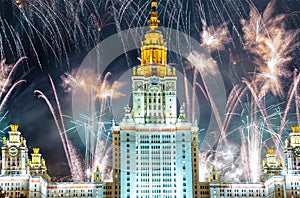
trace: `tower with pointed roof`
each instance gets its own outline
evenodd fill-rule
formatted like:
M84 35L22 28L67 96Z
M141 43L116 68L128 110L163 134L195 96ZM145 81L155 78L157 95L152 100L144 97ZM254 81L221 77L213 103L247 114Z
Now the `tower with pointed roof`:
M20 131L18 131L18 125L14 124L10 124L10 131L8 132L9 136L9 138L3 137L2 144L2 164L1 175L24 175L29 174L27 167L28 157L28 149L27 147L25 138L22 137Z
M265 158L263 160L263 164L261 178L262 181L265 181L274 176L278 176L283 174L283 170L282 163L281 159L276 157L274 148L268 148L268 151Z
M158 29L159 22L157 8L157 2L152 0L152 8L149 21L150 29L145 35L145 39L142 43L141 50L141 64L138 66L133 68L132 84L133 100L133 117L136 123L145 124L149 123L158 124L174 124L176 121L177 112L176 93L176 69L171 67L167 63L167 48L165 40L162 33Z
M176 73L176 69L168 65L167 60L167 45L162 32L158 30L159 22L157 8L157 2L153 0L151 4L151 9L149 22L150 30L145 34L145 38L141 46L141 64L133 68L132 79L132 94L133 100L132 109L128 106L124 107L125 112L122 120L119 125L113 127L113 181L110 187L117 189L114 196L123 198L132 197L177 197L188 198L197 197L197 192L199 180L198 167L198 129L197 124L193 124L188 121L185 114L185 105L182 104L179 113L177 110Z
M284 151L285 155L285 163L286 167L285 168L288 175L300 175L300 135L299 126L292 126L291 128L292 130L288 137L285 141Z

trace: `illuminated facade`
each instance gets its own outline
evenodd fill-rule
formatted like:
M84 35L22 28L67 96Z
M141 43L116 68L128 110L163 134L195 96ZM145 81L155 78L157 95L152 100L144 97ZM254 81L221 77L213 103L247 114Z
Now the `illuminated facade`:
M219 181L218 170L213 166L206 182L199 182L198 135L197 123L193 124L187 121L185 114L185 107L183 103L177 114L176 69L171 67L167 64L167 47L162 33L157 29L159 22L157 10L157 2L153 0L151 4L152 8L149 23L151 28L145 35L145 39L142 43L141 50L141 64L133 69L132 82L132 92L133 100L132 109L128 106L124 107L125 113L122 120L117 127L114 123L112 129L112 171L113 181L103 183L101 170L97 166L91 182L52 182L47 172L46 162L42 157L38 148L34 148L30 160L28 156L28 150L25 138L22 137L17 125L11 125L8 139L4 137L2 143L2 166L0 178L0 187L5 193L7 197L19 197L23 195L28 198L61 197L130 198L181 198L257 197L300 198L300 136L299 127L294 126L285 142L284 153L284 167L281 160L276 158L274 149L270 148L263 162L261 178L261 182L255 183L236 183Z
M47 183L50 182L50 178L47 173L47 169L45 164L45 160L42 158L38 148L33 148L34 152L32 155L32 161L28 157L28 150L25 138L21 137L21 132L18 131L18 125L12 124L10 126L11 129L8 133L10 138L3 137L2 144L2 166L0 178L0 185L2 189L5 193L7 197L17 197L21 196L32 197L47 197Z
M300 197L300 135L299 126L292 126L292 131L289 135L285 142L284 153L286 167L285 180L285 189L287 197Z
M12 124L10 126L11 130L8 132L9 138L3 137L2 144L2 166L0 178L0 184L1 190L5 193L6 197L13 198L21 197L34 198L57 197L94 197L103 198L103 189L102 176L98 167L94 174L94 182L77 183L71 182L55 183L51 182L50 176L47 173L46 163L39 151L39 148L33 148L33 152L30 160L28 156L28 149L25 138L22 137L20 131L18 131L18 125Z
M128 177L126 172L125 177L121 168L128 168L122 164L122 149L128 149L127 145L131 145L127 139L128 130L133 130L127 125L134 121L127 106L125 115L123 119L123 123L127 123L125 131L121 122L120 126L113 126L113 142L114 152L113 162L114 167L113 172L114 177L113 182L103 183L101 171L98 166L94 173L93 182L82 182L78 183L70 182L51 182L44 159L40 153L38 148L34 148L30 160L28 157L28 150L25 138L22 137L17 125L11 125L11 130L8 132L9 138L4 137L2 145L2 166L0 178L0 187L7 197L60 197L103 197L107 198L128 197L184 197L184 179L179 182L183 182L182 187L177 187L173 194L168 191L172 191L172 187L168 182L173 183L170 179L175 178L177 183L179 177L185 178L184 170L185 158L175 156L175 160L172 161L173 154L163 147L170 144L176 148L176 143L171 142L173 137L164 136L171 132L165 133L164 128L160 128L159 132L148 131L148 138L143 138L144 131L136 131L136 133L142 132L142 135L137 135L140 139L135 153L129 155L130 161L132 156L135 163L133 170L136 188L130 188L137 191L142 190L149 190L130 194L125 191L125 196L122 195L122 185L130 186L131 172ZM299 127L292 127L292 131L285 142L285 166L283 166L280 159L276 158L274 149L269 149L267 154L263 161L263 170L261 176L261 182L255 183L241 183L219 182L218 172L214 166L208 176L208 182L198 182L193 186L190 185L193 190L190 194L186 193L187 196L203 198L216 197L262 197L295 198L300 197L300 184L298 143L298 139L300 135ZM154 181L151 185L161 185L160 187L154 188L156 193L150 193L150 181ZM172 173L177 175L178 171L175 170L179 167L182 167L183 173L178 177L172 177ZM176 163L179 158L180 166L172 165L164 166L165 162L170 162ZM186 144L179 140L183 156L188 150L181 146ZM194 149L193 142L193 135L191 135L191 145L190 149L192 154ZM122 148L122 132L126 141L126 146ZM156 150L152 151L152 146L160 146L160 151ZM180 127L185 126L191 131L196 131L196 128L190 129L181 122ZM139 149L139 146L147 146L149 143L149 149ZM164 196L157 195L157 193L171 193ZM193 178L186 182L198 181L198 177L194 179ZM144 156L148 159L153 152L149 160L142 160ZM162 156L162 160L157 157L157 153ZM159 130L151 125L151 129ZM150 163L143 167L142 163ZM148 175L143 177L143 171ZM182 109L181 111L181 119L183 119ZM197 159L192 156L191 161ZM160 164L160 167L156 166L156 162ZM139 185L144 186L138 189ZM157 133L162 133L158 136L157 137ZM178 193L177 189L182 190Z
M194 181L197 190L198 180L198 162L197 157L198 127L186 121L184 109L184 105L181 106L179 117L177 116L176 73L176 69L171 67L167 63L167 50L166 43L161 32L157 30L159 22L156 8L157 3L153 0L149 23L151 28L145 35L145 39L142 43L141 50L141 64L133 69L132 84L133 104L132 113L129 106L125 107L125 114L118 127L115 127L113 133L113 141L118 142L117 147L113 155L115 164L113 165L120 169L114 171L114 179L119 178L120 190L119 196L123 198L132 197L164 197L169 198L174 197L193 198L193 193ZM195 162L193 162L193 156L194 154Z
M300 152L299 148L300 144L300 132L298 126L292 126L292 130L288 137L285 141L284 153L285 161L285 166L282 165L281 159L276 158L273 148L268 149L268 152L266 156L263 161L262 171L261 178L261 182L257 183L232 183L220 182L218 179L218 172L213 168L209 176L209 183L201 183L202 186L201 189L206 189L199 193L202 195L199 197L247 197L290 198L300 198ZM207 189L209 189L209 196L207 196Z

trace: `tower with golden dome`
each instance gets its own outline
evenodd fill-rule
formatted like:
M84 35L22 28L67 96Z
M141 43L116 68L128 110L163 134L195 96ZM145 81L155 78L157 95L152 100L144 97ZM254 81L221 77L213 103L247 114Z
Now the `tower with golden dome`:
M18 125L14 124L10 124L9 138L3 137L2 144L2 164L1 175L24 175L28 174L27 164L28 160L28 149L27 147L25 138L21 136L21 132L19 131L18 130Z
M167 44L162 32L158 28L159 22L157 8L157 2L153 0L151 4L150 18L148 22L150 27L146 33L145 38L141 45L141 64L133 68L132 79L132 109L128 106L124 107L125 112L124 117L118 126L113 126L113 164L114 168L113 173L114 183L112 187L120 189L120 193L116 192L115 197L127 198L128 197L178 197L193 198L197 190L199 180L198 169L198 129L197 124L190 123L186 118L184 105L182 104L179 113L177 110L177 82L176 69L168 65L167 60Z
M145 39L142 43L141 50L141 61L140 65L133 68L132 84L133 96L133 118L136 123L145 124L149 123L158 124L172 124L176 123L177 113L176 90L176 69L167 65L167 48L165 40L162 33L158 29L159 22L157 8L157 1L152 1L151 7L152 7L149 20L150 30L145 35Z
M28 154L28 149L26 140L18 129L19 128L17 124L11 124L8 138L4 136L2 140L2 166L0 178L0 185L5 193L7 197L18 197L22 196L29 197L46 197L47 191L47 183L51 181L50 177L47 173L47 168L44 160L39 152L39 148L33 148L32 159L29 159Z

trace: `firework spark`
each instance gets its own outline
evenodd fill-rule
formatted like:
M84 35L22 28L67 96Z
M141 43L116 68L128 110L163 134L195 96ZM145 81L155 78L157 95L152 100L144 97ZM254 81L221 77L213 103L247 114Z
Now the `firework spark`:
M212 26L208 27L206 21L203 19L201 19L202 23L202 29L203 29L201 33L201 42L202 46L206 49L211 53L218 50L224 50L225 48L225 44L229 43L231 40L229 36L227 27L227 23L225 23L215 28Z
M95 169L98 165L103 173L107 181L110 177L110 169L108 166L111 152L109 137L110 139L108 130L105 128L112 123L103 120L103 116L105 115L107 110L110 108L109 106L111 98L119 97L124 95L119 91L123 85L116 81L110 83L108 79L111 74L112 73L108 72L104 75L104 77L99 79L93 72L88 71L84 71L82 76L75 76L75 72L70 74L66 73L62 78L63 82L62 85L67 91L71 91L75 92L81 90L83 90L82 94L86 95L88 107L87 108L88 110L86 115L82 116L74 121L75 124L79 126L84 128L84 141L86 145L85 160L85 166L87 170ZM88 180L91 178L87 178Z
M251 110L248 114L254 114L248 123L250 127L249 133L254 132L253 136L247 136L245 124L241 124L237 127L241 138L241 150L237 150L236 146L225 145L226 151L224 156L214 157L215 153L211 151L205 153L203 159L208 159L207 167L215 163L217 159L226 166L220 168L231 167L236 174L223 175L223 178L236 178L241 181L243 176L248 181L258 177L252 172L257 171L259 154L257 149L262 149L262 142L257 143L258 135L266 131L274 135L274 139L278 138L276 134L268 125L272 124L264 101L269 91L276 96L283 96L282 78L290 76L291 72L287 70L286 66L292 59L290 52L298 45L294 41L297 33L285 30L283 15L273 16L273 3L269 4L263 14L259 14L251 0L245 4L241 1L207 1L201 0L191 3L187 0L184 4L181 0L169 0L160 2L160 7L164 12L160 16L163 25L172 28L179 29L186 33L198 32L202 19L202 30L201 34L202 44L210 52L224 50L226 44L232 40L227 29L227 24L238 37L239 44L244 45L244 50L254 55L257 71L251 80L234 86L228 98L227 110L224 122L219 118L220 116L214 104L215 103L205 82L207 75L213 75L217 69L216 61L201 54L194 53L189 57L195 68L193 86L194 90L198 87L210 103L217 118L219 127L223 134L222 138L227 138L232 126L232 120L240 112L236 112L239 106L245 111L243 104L243 97L251 90L251 94L259 96L251 98ZM29 1L16 1L17 5L13 11L17 22L8 23L7 19L0 17L1 32L0 37L0 57L22 57L29 47L36 62L42 67L39 57L53 57L57 65L69 65L69 58L73 56L72 51L80 54L89 50L102 40L101 34L106 25L114 23L117 33L133 26L144 26L147 22L145 12L146 6L149 2L135 2L131 0L85 1L54 1L33 0ZM106 153L110 147L106 143L108 137L102 118L111 98L120 96L119 87L121 86L118 82L108 83L109 72L100 80L98 76L95 85L89 80L89 75L79 78L73 73L69 74L65 73L63 81L66 91L75 91L82 89L89 97L89 122L84 123L91 128L89 132L94 142L90 144L94 156L96 148L108 158ZM300 101L297 90L293 87L289 93L285 111L289 112L293 99L298 109ZM15 83L10 80L3 81L0 73L2 94L7 93L3 105L11 92L6 90ZM249 20L241 20L244 34L239 33L236 22L247 15L248 5L252 5ZM196 96L194 92L193 99L187 101L188 110L192 111L195 104ZM280 131L283 131L288 118L288 113L284 114ZM249 160L256 160L251 170L246 168ZM218 27L208 26L207 22L222 24ZM125 54L127 49L126 38L122 38ZM91 156L92 163L96 162L102 164L101 160ZM263 130L258 127L259 118L262 118ZM68 149L71 156L75 149L70 145ZM257 156L248 154L254 148ZM95 109L95 103L100 102L99 109ZM223 147L223 142L219 142L218 148ZM202 79L203 85L195 81ZM60 115L56 118L61 120L61 110L59 110ZM60 126L64 137L64 127ZM42 50L36 43L41 43ZM294 80L295 88L298 83ZM72 144L66 140L65 144ZM231 148L234 152L230 153ZM197 78L199 74L201 78Z
M84 172L82 167L82 163L81 159L80 159L77 151L70 140L69 139L67 135L65 126L59 101L58 98L54 84L51 77L49 76L50 81L55 98L56 104L58 108L58 111L59 117L57 117L56 113L50 101L45 95L44 93L38 90L33 91L36 95L37 93L39 98L43 98L47 104L51 112L57 128L58 132L60 136L70 169L73 181L79 182L84 180L84 176L83 174Z
M190 53L187 58L188 60L196 69L197 70L203 73L203 75L215 75L216 73L217 68L217 64L215 60L213 58L209 57L206 55L202 53L200 53L193 51L195 52Z
M117 81L115 81L111 83L108 81L108 77L112 74L109 72L106 73L102 80L96 80L100 78L93 73L88 71L84 72L84 75L80 76L81 77L76 76L76 72L72 71L71 73L65 73L62 77L61 75L62 82L61 86L63 87L66 92L75 91L77 90L75 89L82 89L86 92L90 89L95 92L95 98L115 98L122 96L124 96L124 94L120 92L120 89L125 85ZM95 80L100 82L96 83L95 84Z
M272 92L274 96L283 96L283 90L281 82L281 78L290 76L291 72L288 70L287 65L293 58L290 54L299 44L294 41L299 32L300 31L286 31L284 21L285 15L281 14L273 16L274 5L274 1L271 1L268 5L263 14L258 13L255 7L252 6L250 10L250 20L241 19L243 27L245 47L250 53L254 54L254 61L258 66L259 73L256 77L257 83L260 83L260 94L265 95L268 91Z
M13 65L6 65L5 63L5 59L0 61L0 90L1 88L0 97L1 101L0 106L0 110L1 112L3 108L12 92L19 84L26 82L25 80L18 80L15 82L13 82L12 76L18 66L23 60L27 58L28 57L22 57ZM9 85L12 83L13 83L11 86ZM4 95L5 93L5 97Z

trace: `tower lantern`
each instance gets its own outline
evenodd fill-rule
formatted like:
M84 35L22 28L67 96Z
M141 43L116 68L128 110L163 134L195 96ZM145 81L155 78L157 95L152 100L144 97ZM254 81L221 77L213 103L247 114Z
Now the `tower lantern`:
M133 68L132 84L133 96L133 118L135 122L140 123L168 124L175 123L177 119L176 89L176 69L170 67L167 63L167 46L163 34L158 29L159 19L158 21L157 4L156 0L153 0L151 6L151 10L149 22L150 26L150 30L145 34L145 38L141 46L141 61L140 65Z
M9 139L10 143L15 144L19 144L20 142L20 137L21 133L18 130L18 125L16 124L10 124L11 131L10 129L9 134Z

